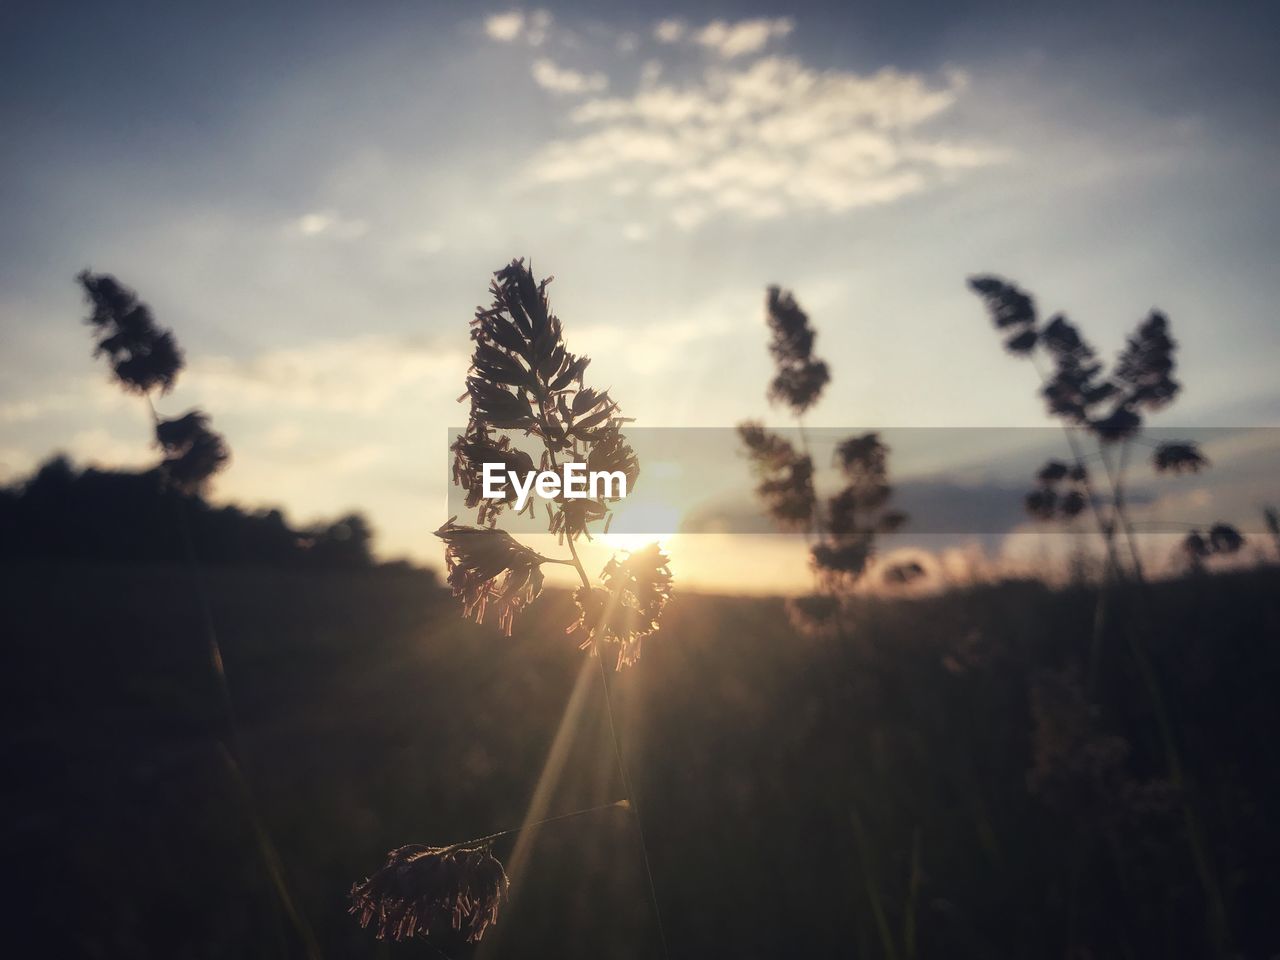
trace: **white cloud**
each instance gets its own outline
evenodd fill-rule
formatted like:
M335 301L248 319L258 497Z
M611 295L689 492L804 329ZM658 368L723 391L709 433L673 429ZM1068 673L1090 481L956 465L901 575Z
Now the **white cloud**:
M291 224L292 231L298 235L306 238L325 237L340 240L354 240L364 236L368 231L368 225L364 220L345 218L332 209L310 212L300 217Z
M519 36L524 24L524 14L518 10L514 10L503 13L490 15L484 20L484 28L486 33L491 39L501 42L512 42Z
M534 61L531 70L533 78L538 85L554 93L561 94L580 94L601 92L607 88L608 82L607 77L601 73L584 74L571 69L559 67L553 62L545 58Z
M699 29L691 29L683 20L671 18L658 21L652 33L659 43L673 44L688 40L726 59L760 52L771 40L785 37L792 32L795 23L789 18L759 18L733 22L714 20Z
M666 43L677 43L686 35L687 27L685 23L677 19L665 19L655 24L654 35L659 42Z
M966 76L954 71L937 78L887 68L872 74L812 70L793 57L769 56L741 66L713 65L690 83L660 83L658 71L649 71L631 95L590 99L573 108L567 117L575 132L545 146L533 159L532 176L541 182L564 183L597 179L634 183L636 193L665 202L671 221L690 230L719 213L762 221L801 211L839 213L916 194L958 174L1004 161L1008 154L992 145L928 136L924 126L952 109L966 91ZM715 35L732 52L754 42L759 32L733 35L727 26ZM759 21L776 35L784 21Z
M553 21L552 15L546 9L537 9L527 14L519 10L513 10L488 16L484 21L484 31L489 38L498 42L511 43L521 40L532 46L540 46L546 41Z
M727 59L758 52L772 39L784 37L791 33L794 23L788 18L754 19L731 23L720 20L713 21L693 35L693 41Z
M183 386L212 410L254 410L266 416L273 410L323 410L372 413L384 410L401 392L412 388L417 398L441 397L452 390L458 369L464 369L467 361L463 353L435 350L428 344L390 336L367 336L322 342L300 347L273 350L250 358L208 357L194 359L185 375ZM440 389L443 382L451 384L448 390Z

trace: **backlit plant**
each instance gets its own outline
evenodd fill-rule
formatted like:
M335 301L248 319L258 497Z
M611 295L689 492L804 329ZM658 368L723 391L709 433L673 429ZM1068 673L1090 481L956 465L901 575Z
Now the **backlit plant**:
M1117 530L1123 530L1128 544L1133 574L1141 581L1143 566L1125 497L1130 445L1139 442L1145 416L1170 406L1182 389L1175 377L1177 345L1167 316L1154 309L1134 329L1109 370L1073 323L1060 312L1041 322L1033 297L1014 284L994 275L971 276L968 287L985 301L992 324L1003 334L1006 351L1032 360L1043 381L1040 393L1050 415L1061 422L1073 455L1071 466L1050 460L1037 474L1037 486L1026 498L1027 511L1036 520L1074 519L1087 508L1092 511L1107 548L1110 571L1123 573L1115 546ZM1211 464L1193 441L1153 443L1152 467L1159 474L1197 473ZM1180 548L1195 563L1213 554L1237 552L1244 540L1235 528L1220 522L1214 528L1231 529L1233 537L1220 536L1221 551L1197 552L1202 542L1189 535ZM1098 495L1086 464L1091 458L1102 462L1111 497L1106 504ZM1091 441L1097 449L1091 455L1084 446ZM1068 488L1058 489L1065 478Z
M810 559L817 589L813 595L789 601L788 610L794 623L806 632L827 633L837 629L846 598L867 573L876 554L877 535L898 530L907 519L905 514L887 508L893 490L888 481L888 449L875 432L850 437L835 446L834 463L844 484L838 492L822 501L815 488L815 467L802 417L817 403L831 376L827 364L813 355L816 333L792 294L772 285L766 292L766 318L771 334L769 349L777 370L767 392L769 401L790 411L799 426L799 445L755 422L743 422L737 429L757 481L756 491L775 523L783 530L804 532L810 541ZM884 582L895 586L913 581L925 572L917 562L888 566L883 575Z
M1074 463L1049 462L1037 473L1037 485L1025 502L1035 520L1069 519L1090 508L1107 549L1107 579L1124 575L1115 543L1117 527L1125 533L1138 592L1140 622L1125 631L1128 647L1164 748L1167 784L1180 805L1190 853L1200 881L1209 925L1219 946L1227 941L1223 888L1212 862L1211 845L1200 826L1201 818L1190 797L1179 739L1146 641L1151 622L1142 563L1125 499L1125 475L1130 444L1139 438L1145 415L1169 406L1182 388L1174 376L1177 349L1166 315L1154 309L1137 326L1109 370L1063 313L1040 322L1033 297L1003 278L988 275L969 278L969 287L985 301L993 325L1005 335L1004 347L1012 354L1031 358L1042 379L1041 393L1050 415L1061 422ZM1193 529L1181 542L1181 550L1192 568L1199 568L1208 557L1238 552L1245 540L1232 525L1216 522L1207 535ZM1208 460L1192 441L1154 444L1152 464L1157 473L1195 473L1208 466ZM1105 592L1099 590L1085 697L1091 696L1097 684L1099 649L1106 606ZM1109 505L1099 501L1087 470L1084 442L1094 443L1109 485ZM1047 729L1048 701L1042 701L1042 715L1036 718L1041 731ZM1119 447L1118 463L1111 455Z
M209 417L197 409L167 420L157 413L152 396L154 391L165 395L173 386L184 365L184 358L171 331L158 326L149 307L138 299L137 294L110 275L83 271L76 277L93 309L86 321L93 328L96 339L95 356L107 357L115 378L126 391L144 396L152 416L156 443L163 453L162 469L169 482L184 493L200 492L212 477L226 466L230 456L223 438L209 427Z
M580 559L576 543L597 523L607 528L611 505L619 497L569 498L562 493L547 502L547 529L567 551L567 558L547 557L494 526L510 501L484 496L483 464L496 463L522 475L534 469L534 457L519 445L532 439L539 447L538 469L556 471L565 463L585 463L588 471L622 472L630 490L639 474L639 463L621 428L626 422L608 391L586 386L583 375L591 360L567 350L560 321L551 310L546 291L550 278L538 281L519 259L494 273L491 306L478 308L470 326L473 351L464 397L471 404L468 424L451 446L453 481L464 491L466 507L476 510L476 526L460 525L453 517L435 533L444 541L447 580L465 615L481 624L492 614L502 632L511 636L518 616L543 592L545 564L572 566L581 584L574 593L577 615L564 632L598 660L611 725L613 711L603 651L612 650L614 671L636 663L644 640L656 632L673 584L667 557L657 543L609 560L594 584ZM515 831L507 831L445 847L408 846L392 851L384 868L352 889L352 911L364 926L375 925L379 937L399 939L449 931L476 942L495 918L508 886L505 871L491 853L494 841ZM628 809L635 815L643 850L643 833L614 727L618 761L627 799L606 806ZM550 818L558 820L593 812L588 809Z

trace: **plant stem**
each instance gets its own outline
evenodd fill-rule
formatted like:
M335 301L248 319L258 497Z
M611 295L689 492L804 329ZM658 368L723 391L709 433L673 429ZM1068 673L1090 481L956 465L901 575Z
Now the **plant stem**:
M1099 444L1099 451L1112 491L1113 513L1113 523L1119 525L1125 535L1136 578L1140 582L1145 582L1145 575L1133 527L1128 516L1124 495L1124 476L1127 465L1129 442L1125 440L1122 444L1118 469L1113 467L1104 445Z
M612 705L612 695L598 642L595 651L605 697L606 707L615 754L625 793L629 799L636 826L651 901L654 911L663 957L668 958L669 952L646 841L640 811L622 753Z
M630 801L626 799L619 800L541 819L519 827L499 831L479 837L457 842L449 845L449 849L456 848L473 847L519 833L523 830L539 828L551 824L614 808L627 809L630 805Z
M664 958L669 958L669 953L662 916L652 872L640 811L622 753L613 707L611 691L605 670L598 634L591 651L598 663L613 747L625 795L634 818L647 880L649 893ZM565 539L572 558L571 563L578 573L583 589L590 591L591 583L577 551L573 532L561 503L558 510L565 521ZM557 457L547 438L548 420L545 401L546 391L540 381L536 394L541 420L543 443L553 469L558 469ZM624 583L619 582L610 605L615 601ZM601 619L607 615L607 606L601 614Z
M258 850L286 914L304 945L308 958L321 958L320 946L309 924L295 904L286 882L282 860L259 811L249 781L236 757L243 753L223 658L201 565L196 552L183 499L176 500L176 517L185 556L196 592L208 648L210 664L217 683L226 724L226 742L218 741L218 750L231 778L238 788L253 828ZM151 396L148 392L145 397L154 428L158 431L161 420Z
M862 868L864 887L876 926L885 960L897 960L897 951L883 906L870 857L870 846L864 825L855 803L850 799L849 813L855 841L858 849L858 858Z

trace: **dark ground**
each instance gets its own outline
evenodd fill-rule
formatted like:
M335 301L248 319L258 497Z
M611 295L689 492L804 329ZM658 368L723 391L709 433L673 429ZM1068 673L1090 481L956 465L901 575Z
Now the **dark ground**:
M1274 568L1159 585L1148 599L1129 589L1109 607L1091 703L1087 696L1094 594L1016 582L927 600L868 603L852 636L823 642L795 635L779 601L678 596L637 667L617 678L615 703L642 815L671 957L1211 957L1217 928L1234 956L1280 954L1279 572ZM461 620L453 601L424 574L383 570L331 572L222 567L206 572L212 614L224 652L236 725L232 734L208 660L198 598L187 568L44 562L2 569L4 835L10 956L182 958L306 956L299 925L310 927L324 957L439 956L428 944L380 945L346 913L348 887L380 866L387 849L408 842L447 843L519 825L584 658L564 636L566 597L547 596L508 638ZM576 958L660 956L631 815L614 808L543 829L481 956ZM582 808L622 797L596 675L549 813ZM1159 727L1128 644L1145 637L1187 774L1182 789L1171 783ZM279 851L285 887L303 920L291 922L266 867L255 816ZM239 755L249 794L225 762L220 742ZM1211 923L1206 881L1225 906L1225 921ZM1190 834L1205 837L1205 866L1194 867ZM442 943L453 957L473 950Z

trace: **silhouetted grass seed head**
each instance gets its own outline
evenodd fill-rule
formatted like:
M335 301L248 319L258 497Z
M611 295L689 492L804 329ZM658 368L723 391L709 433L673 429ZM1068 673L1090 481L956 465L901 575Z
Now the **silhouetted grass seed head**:
M86 322L94 328L97 341L94 355L107 355L117 379L126 389L142 393L158 388L163 392L170 390L183 366L183 357L171 332L157 326L148 306L138 300L136 293L108 274L94 274L85 269L76 277L91 304L92 311Z
M492 856L488 843L474 846L430 847L423 845L407 845L389 852L387 863L369 878L352 886L350 911L364 928L374 924L378 939L404 940L414 937L439 937L452 932L468 943L478 942L495 921L508 889L508 879L501 863Z

